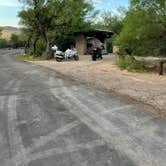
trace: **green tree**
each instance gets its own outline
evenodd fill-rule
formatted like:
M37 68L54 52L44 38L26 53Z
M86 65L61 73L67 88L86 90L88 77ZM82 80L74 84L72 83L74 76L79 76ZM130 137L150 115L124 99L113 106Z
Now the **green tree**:
M65 35L65 34L69 34L79 30L86 27L87 23L85 19L85 18L88 13L92 8L91 5L84 0L77 0L79 1L69 0L24 0L24 2L28 7L24 10L19 13L19 17L21 18L21 24L25 26L27 30L25 30L31 32L32 33L27 33L29 37L33 40L34 50L37 45L39 38L43 38L45 42L46 47L45 51L45 55L46 59L50 59L50 47L55 40L55 39Z
M0 38L2 34L2 29L0 29Z
M30 48L32 44L33 49L31 50L29 50L29 53L33 55L34 57L36 54L36 46L39 39L41 35L41 34L38 23L36 16L35 16L36 14L34 9L33 9L30 8L26 10L22 10L19 14L20 19L21 18L20 24L24 25L24 28L21 29L21 37L22 35L25 41L26 41L25 44L25 53L28 53L28 47L29 48Z
M116 41L117 38L121 31L123 26L124 18L126 14L127 11L126 8L122 7L120 7L118 8L116 13L111 11L105 11L101 13L100 13L99 17L102 19L94 25L94 28L101 29L112 30L114 33L113 37L109 39L107 39L107 50L108 52L112 52L112 46L117 44Z
M8 43L6 39L1 39L0 37L0 48L6 48L8 45Z
M26 54L30 53L29 52L28 53L30 45L32 38L32 32L30 31L26 28L21 28L20 31L19 37L24 47L25 51Z
M14 34L13 33L10 39L10 43L12 48L17 48L19 45L19 39L18 35Z
M20 38L20 36L16 34L12 34L11 38L10 39L9 43L12 48L16 48L21 47L23 46L23 42Z
M129 53L137 55L152 55L154 56L165 55L166 51L166 45L165 47L166 39L166 3L162 0L131 0L131 5L124 22L124 25L119 37L118 41L119 41L121 53L124 54Z
M126 14L126 12L127 12L125 8L121 7L120 6L117 10L117 13L112 13L114 12L109 11L102 13L101 17L102 16L103 27L107 28L105 29L109 29L113 31L115 31L113 32L117 35L121 32L123 25L124 18Z

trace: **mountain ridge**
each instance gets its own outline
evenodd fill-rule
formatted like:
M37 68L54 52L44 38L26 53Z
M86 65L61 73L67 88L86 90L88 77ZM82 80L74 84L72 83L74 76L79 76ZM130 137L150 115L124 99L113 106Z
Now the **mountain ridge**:
M17 32L19 31L19 28L12 26L0 26L0 30L1 29L4 31Z
M10 40L10 39L13 33L14 34L18 34L19 32L19 28L11 26L0 26L0 29L2 29L2 35L0 37L1 38L8 40Z

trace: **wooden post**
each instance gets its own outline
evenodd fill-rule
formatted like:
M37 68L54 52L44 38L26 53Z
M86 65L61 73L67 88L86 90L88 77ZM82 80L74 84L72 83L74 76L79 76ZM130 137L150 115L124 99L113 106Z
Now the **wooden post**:
M115 55L115 59L117 65L118 64L119 58L119 50L118 46L113 46L113 54Z
M163 75L163 69L164 61L160 61L159 64L159 75Z

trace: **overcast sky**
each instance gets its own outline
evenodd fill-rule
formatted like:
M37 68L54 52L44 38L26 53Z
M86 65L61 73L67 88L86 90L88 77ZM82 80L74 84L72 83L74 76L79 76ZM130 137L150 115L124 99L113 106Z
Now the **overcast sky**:
M18 27L19 18L17 16L18 11L21 9L21 5L19 4L18 0L0 0L0 26L4 26L8 25L10 26L14 26ZM94 5L97 10L110 10L115 11L119 6L123 6L128 7L129 1L130 0L90 0L92 1Z

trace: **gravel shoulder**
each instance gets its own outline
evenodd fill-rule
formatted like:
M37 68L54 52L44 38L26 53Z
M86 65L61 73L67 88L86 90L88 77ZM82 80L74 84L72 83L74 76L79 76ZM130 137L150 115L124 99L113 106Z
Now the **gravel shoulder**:
M78 81L92 85L97 87L101 89L114 91L116 93L133 99L137 101L142 102L153 107L156 113L166 117L166 85L165 87L166 81L166 76L158 76L157 73L132 73L125 70L121 70L116 66L115 62L115 58L112 54L112 56L105 56L103 61L92 62L90 57L88 56L81 57L79 62L70 61L68 62L63 62L59 63L54 60L48 61L40 61L30 62L32 63L52 69L59 73Z

